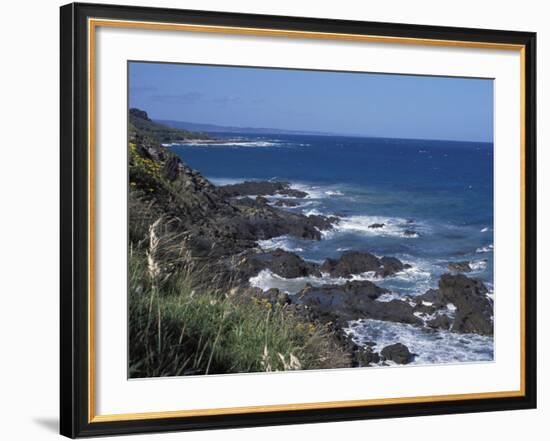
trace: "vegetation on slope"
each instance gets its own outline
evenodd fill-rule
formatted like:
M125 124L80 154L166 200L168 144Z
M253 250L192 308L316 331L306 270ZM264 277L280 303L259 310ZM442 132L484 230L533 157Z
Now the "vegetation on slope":
M225 278L217 278L208 257L197 256L190 244L196 242L208 227L192 228L204 216L201 211L209 204L221 210L235 210L232 206L225 206L223 199L216 200L216 189L196 172L190 169L161 145L163 129L149 120L145 112L133 109L131 113L131 129L129 143L129 167L130 171L129 220L130 239L129 260L129 375L134 378L145 377L347 367L351 364L349 356L331 330L330 325L312 321L299 306L267 296L259 290L232 283Z
M138 133L149 137L161 143L168 143L178 141L193 139L199 139L203 140L207 139L211 139L208 134L200 132L194 132L183 129L175 128L154 122L150 119L145 111L135 108L131 108L129 111L130 135Z

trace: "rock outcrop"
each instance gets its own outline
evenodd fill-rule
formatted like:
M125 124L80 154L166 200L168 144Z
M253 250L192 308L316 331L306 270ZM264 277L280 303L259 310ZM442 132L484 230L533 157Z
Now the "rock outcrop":
M384 347L381 352L382 357L386 360L392 361L398 364L407 364L414 360L414 355L410 353L409 349L401 343L396 343L391 345Z
M347 321L362 318L367 318L419 325L423 324L422 320L414 315L414 309L409 303L399 300L383 301L376 301L382 294L390 292L369 281L352 281L341 285L326 285L319 287L308 286L298 293L297 297L300 302L308 307L314 317L324 321Z
M309 195L308 193L303 191L291 188L289 182L271 181L245 181L245 182L220 186L219 189L222 195L226 197L233 197L255 195L267 196L268 195L279 195L297 198L303 198Z
M453 275L449 274L443 274L440 279L438 289L428 291L423 295L416 298L418 302L430 302L435 310L448 309L449 305L453 311L452 325L449 326L448 321L443 318L431 322L431 327L439 327L460 333L474 333L484 335L493 335L493 301L487 296L488 291L484 284L478 280L470 278L462 274Z
M347 251L342 254L339 259L328 259L321 265L321 271L328 273L334 277L348 277L367 272L373 272L375 275L383 277L390 276L405 269L410 268L410 265L402 263L399 259L392 257L385 257L379 258L372 254L367 252Z

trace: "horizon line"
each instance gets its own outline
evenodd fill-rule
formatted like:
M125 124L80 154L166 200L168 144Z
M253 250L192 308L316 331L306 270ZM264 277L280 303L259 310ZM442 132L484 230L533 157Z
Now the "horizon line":
M331 136L340 136L358 138L389 139L413 140L426 141L433 141L456 142L473 143L494 144L494 139L485 141L481 140L442 139L415 137L406 138L402 137L398 137L362 134L352 133L326 132L317 130L304 129L302 130L296 129L292 129L269 127L256 127L234 126L227 126L218 124L201 122L185 121L174 119L169 119L153 118L149 116L150 119L154 121L168 121L180 123L187 123L201 125L210 125L223 128L224 127L236 129L249 129L245 131L241 133L256 133L249 130L263 130L261 131L274 130L284 132L296 132L295 135L300 136L322 136L326 137ZM304 134L299 132L308 132L308 134ZM195 130L185 129L191 131ZM223 131L218 133L224 133Z

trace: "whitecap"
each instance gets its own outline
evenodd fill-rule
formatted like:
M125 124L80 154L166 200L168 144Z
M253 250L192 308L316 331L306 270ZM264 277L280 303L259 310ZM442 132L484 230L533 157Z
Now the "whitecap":
M487 253L493 251L493 246L491 243L491 245L480 247L476 249L476 253Z
M329 191L325 191L325 194L329 196L343 196L344 194L344 193L338 190L327 190Z

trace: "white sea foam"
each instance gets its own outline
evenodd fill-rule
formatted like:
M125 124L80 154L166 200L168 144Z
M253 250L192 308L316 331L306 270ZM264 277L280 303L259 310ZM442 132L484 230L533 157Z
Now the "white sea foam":
M371 271L352 275L349 277L333 277L326 273L322 273L321 276L310 276L288 279L280 276L267 269L262 271L257 275L249 279L250 285L265 290L272 288L276 288L290 294L294 294L300 291L308 284L318 287L324 285L342 285L350 281L370 281L376 283L380 286L390 289L391 293L383 296L381 301L397 298L404 299L405 295L398 293L402 290L407 291L407 295L413 296L424 293L431 285L430 273L424 269L413 267L384 278ZM267 241L260 241L263 249L268 249L281 248L290 251L300 251L300 249L294 248L286 244L283 237L280 241L271 239ZM408 289L401 287L397 290L392 290L392 285L401 283L399 282L412 283L412 287Z
M324 193L328 196L343 196L344 194L344 193L338 190L329 190Z
M285 195L270 195L264 196L268 201L269 205L275 205L277 201L282 199L287 200L291 200L298 203L297 205L288 206L282 205L284 206L277 206L277 208L283 208L289 210L296 210L305 208L317 204L317 202L311 200L303 201L300 199L289 197Z
M243 181L243 179L232 178L218 177L207 177L209 181L213 184L217 186L231 185L244 182Z
M304 210L302 213L306 216L307 216L316 215L314 216L324 215L323 213L316 209L310 209L308 210Z
M476 253L487 253L493 251L493 246L491 243L491 245L480 247L476 249Z
M409 223L406 219L380 216L359 215L341 218L338 224L335 225L333 229L324 233L326 237L330 237L338 233L355 232L370 236L389 236L405 238L416 238L430 230L425 224L415 223ZM374 224L383 224L383 226L378 228L370 228ZM407 234L406 231L414 231L414 234Z
M214 142L195 142L173 143L170 145L175 146L180 146L184 147L188 146L195 147L203 147L207 148L214 147L269 147L285 145L280 142L273 140L242 140L234 140L225 142L223 141L218 143Z
M426 364L483 361L493 361L493 338L474 334L459 334L448 331L430 330L412 325L373 320L358 320L349 323L345 331L350 335L356 343L361 345L368 341L375 341L374 351L381 351L384 347L398 342L407 346L412 353L417 354L412 364Z
M276 288L289 294L295 294L302 290L308 283L314 286L320 286L324 284L330 283L327 279L318 277L301 277L290 279L284 278L268 270L263 270L255 276L249 279L249 282L251 286L259 288L265 291L271 288Z
M316 185L312 185L305 183L294 182L290 184L290 188L293 189L305 192L307 193L306 199L322 199L326 197L325 192L320 186Z
M267 269L260 271L259 274L249 279L250 285L265 290L272 288L276 288L290 294L295 294L300 291L308 284L318 287L324 285L342 285L349 281L360 280L377 281L382 280L372 272L367 272L360 274L354 275L348 278L338 277L331 277L328 273L323 273L321 277L311 276L294 278L290 279L284 278Z
M487 261L485 260L480 260L476 261L473 261L469 262L469 265L473 272L480 272L485 270L487 266Z
M483 232L481 233L492 231L492 229L488 227L485 227L481 229L480 232Z
M285 236L280 236L273 238L264 240L260 240L256 243L264 250L273 250L279 248L291 252L300 252L304 251L302 247L294 246L292 243L293 240L288 236L284 235Z
M389 302L395 300L402 300L403 296L397 293L391 292L387 292L389 293L384 293L379 296L376 300L376 301L381 302Z

